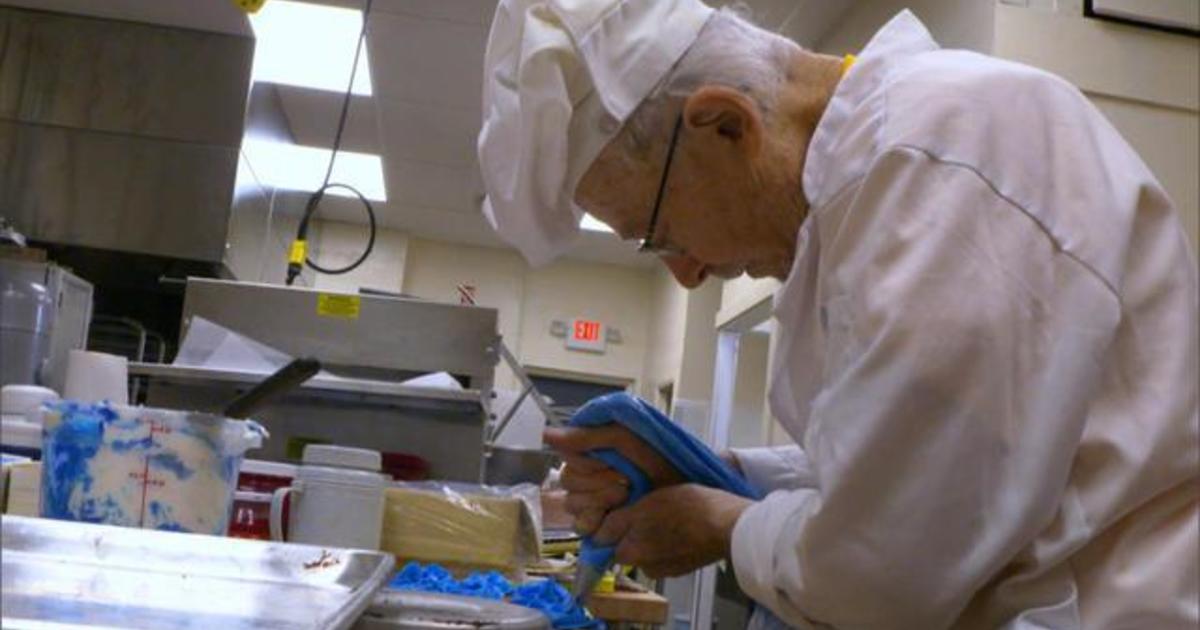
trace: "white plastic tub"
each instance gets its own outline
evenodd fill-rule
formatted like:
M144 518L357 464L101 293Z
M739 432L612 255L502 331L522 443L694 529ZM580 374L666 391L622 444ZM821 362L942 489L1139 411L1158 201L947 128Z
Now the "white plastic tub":
M47 405L43 414L44 436L40 514L45 518L217 535L225 535L241 461L247 449L260 446L265 432L257 423L200 413L106 404L81 404L68 401Z

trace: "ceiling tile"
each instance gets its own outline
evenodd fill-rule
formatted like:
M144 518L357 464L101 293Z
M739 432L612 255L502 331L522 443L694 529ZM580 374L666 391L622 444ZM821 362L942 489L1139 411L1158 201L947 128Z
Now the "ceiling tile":
M370 55L373 63L372 78L377 99L386 106L399 101L477 111L481 107L482 69L487 29L482 26L416 18L404 15L381 14L371 20Z
M480 194L474 167L454 167L410 160L388 159L385 166L385 180L389 199L401 204L410 204L444 209L451 212L477 212L477 200Z
M473 167L475 163L475 143L480 125L480 118L477 112L404 103L395 103L384 106L384 115L380 123L385 151L385 156L389 161L393 159L420 161L456 167Z
M485 26L490 24L497 4L496 0L374 0L372 12L392 13Z

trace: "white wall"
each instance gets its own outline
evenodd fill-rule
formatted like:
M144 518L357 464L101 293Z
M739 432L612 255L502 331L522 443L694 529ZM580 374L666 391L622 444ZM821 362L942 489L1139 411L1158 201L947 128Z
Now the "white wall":
M688 406L686 412L695 420L701 420L697 415L702 406L706 410L711 396L717 334L714 320L721 303L722 283L713 280L693 290L684 289L665 268L660 266L653 271L652 303L646 353L646 371L643 380L642 394L649 400L655 400L658 387L670 383L673 387L674 401ZM700 434L707 421L702 421L692 428Z
M732 420L729 433L729 446L735 448L754 447L766 445L768 437L765 430L764 417L766 402L768 349L770 342L770 336L765 334L750 333L741 335L739 343Z
M688 307L688 292L678 284L664 266L660 266L652 272L653 279L652 298L648 331L648 347L642 394L648 400L654 400L658 388L668 383L676 387L683 359Z
M413 237L409 240L403 292L423 298L445 302L458 303L457 285L464 284L476 286L476 304L498 309L499 331L508 346L519 358L520 333L526 265L522 258L514 251L491 248L456 245ZM497 368L496 387L503 389L516 389L516 381L507 367L502 364Z
M409 241L403 292L440 301L458 302L457 285L462 283L475 285L477 304L498 309L500 333L516 357L527 367L555 372L571 372L642 384L646 371L647 335L655 299L653 274L647 270L562 260L539 269L530 269L519 255L510 250L458 245L411 237ZM551 321L585 317L619 329L623 342L609 345L605 354L566 350L563 339L550 334ZM516 381L505 367L497 370L497 387L516 388Z
M315 274L312 287L323 290L356 293L361 287L392 292L401 292L404 279L404 270L407 253L408 239L406 233L381 227L377 230L375 243L370 255L359 267L348 273L339 275ZM369 228L365 225L333 221L313 220L309 227L310 256L320 265L327 268L343 268L358 259L366 246Z
M1200 241L1200 81L1200 39L1082 17L1082 0L1060 0L1050 10L997 4L995 8L995 54L1038 67L1060 75L1081 88L1143 158L1174 201L1195 248Z
M687 304L683 343L683 350L675 392L676 400L709 401L712 393L717 337L717 330L714 324L714 319L721 305L722 284L710 280L697 288L687 292Z
M527 272L521 319L521 342L518 357L528 366L605 376L640 384L644 370L654 282L649 270L569 261L561 261ZM607 326L619 329L622 339L620 344L609 344L604 354L566 350L563 339L550 335L551 322L555 320L567 321L576 317L601 321Z
M721 305L716 317L717 327L722 325L760 304L764 301L773 299L775 293L781 285L779 281L772 278L762 278L756 279L745 275L723 282L721 290Z
M991 50L993 37L993 7L995 0L871 0L856 2L813 47L815 51L831 54L856 53L862 49L879 28L900 11L908 7L927 26L934 37L944 48L963 48L985 52Z

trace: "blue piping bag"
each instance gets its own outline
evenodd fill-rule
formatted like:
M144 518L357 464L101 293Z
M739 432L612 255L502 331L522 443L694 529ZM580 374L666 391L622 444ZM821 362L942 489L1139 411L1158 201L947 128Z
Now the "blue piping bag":
M593 399L578 410L568 423L575 427L596 427L614 423L622 425L643 440L678 471L685 481L723 490L756 500L761 498L762 494L701 441L646 402L624 393L615 393ZM582 540L573 593L579 599L591 591L613 562L616 546L597 545L589 536ZM634 503L653 489L649 478L635 465L614 449L598 449L587 453L627 477L630 484L626 506Z

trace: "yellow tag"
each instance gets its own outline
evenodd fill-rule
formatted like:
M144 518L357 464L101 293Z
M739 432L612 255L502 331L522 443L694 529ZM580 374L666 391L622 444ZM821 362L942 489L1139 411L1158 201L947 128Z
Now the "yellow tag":
M604 575L594 588L594 592L601 593L611 593L616 591L616 577L610 572L606 572Z
M841 66L841 73L844 75L857 60L856 56L852 54L846 54L843 58Z
M302 240L293 241L289 255L289 263L296 264L304 264L306 257L306 241Z
M350 319L358 319L361 306L361 300L359 296L352 295L332 294L318 294L317 311L318 315L323 316Z
M265 4L266 0L233 0L233 3L247 13L257 13L262 7Z

